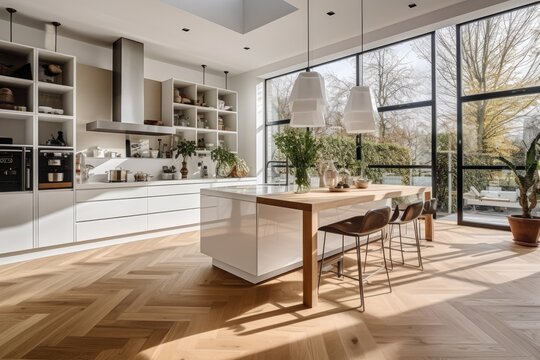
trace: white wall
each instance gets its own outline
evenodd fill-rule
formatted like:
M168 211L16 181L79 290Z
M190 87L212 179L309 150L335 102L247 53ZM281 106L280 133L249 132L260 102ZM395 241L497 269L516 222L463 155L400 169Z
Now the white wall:
M249 73L233 77L230 80L231 87L239 92L238 107L239 124L238 131L239 141L238 145L239 147L238 151L241 157L245 159L251 171L250 176L257 176L259 183L264 182L264 137L265 133L264 124L264 80L256 77Z

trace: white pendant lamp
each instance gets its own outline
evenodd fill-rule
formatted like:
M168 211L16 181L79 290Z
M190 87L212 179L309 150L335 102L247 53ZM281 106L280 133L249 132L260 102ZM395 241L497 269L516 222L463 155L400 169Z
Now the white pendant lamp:
M326 91L323 77L319 73L310 71L310 64L309 17L309 9L310 1L307 1L307 71L299 74L293 86L289 100L291 107L291 116L290 127L324 127L326 124L324 116L326 111Z
M361 81L361 86L356 86L352 88L344 111L343 124L347 133L351 133L356 134L372 132L376 131L376 118L378 114L373 94L369 87L363 85L363 39L364 29L363 6L363 0L361 0L361 18L362 23L361 38L361 60L362 62L360 68L362 72Z

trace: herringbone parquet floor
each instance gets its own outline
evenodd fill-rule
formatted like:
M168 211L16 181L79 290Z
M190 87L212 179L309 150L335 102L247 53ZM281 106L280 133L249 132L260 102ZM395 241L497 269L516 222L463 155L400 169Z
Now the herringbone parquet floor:
M388 293L381 276L377 276L367 288L366 313L357 312L358 296L355 282L325 276L321 290L321 303L316 309L305 309L300 305L301 273L297 271L257 286L251 285L211 266L210 260L198 252L198 233L148 240L0 267L0 359L190 359L476 359L540 359L540 251L513 245L507 232L466 228L438 222L436 226L437 242L424 244L424 272L397 265L391 275L394 292Z

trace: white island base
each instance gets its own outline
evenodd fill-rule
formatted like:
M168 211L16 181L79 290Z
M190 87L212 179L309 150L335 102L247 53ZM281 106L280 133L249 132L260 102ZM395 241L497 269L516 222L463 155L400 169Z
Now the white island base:
M252 283L258 283L298 268L302 266L302 211L257 203L257 196L289 191L286 187L264 185L256 186L243 186L201 190L201 252L213 258L213 265ZM389 200L378 201L322 211L319 216L320 227L350 217L360 215L371 209L389 204ZM326 244L325 256L330 256L341 251L341 236L328 234ZM352 247L355 239L345 238L345 248ZM321 256L323 236L319 236L318 255Z

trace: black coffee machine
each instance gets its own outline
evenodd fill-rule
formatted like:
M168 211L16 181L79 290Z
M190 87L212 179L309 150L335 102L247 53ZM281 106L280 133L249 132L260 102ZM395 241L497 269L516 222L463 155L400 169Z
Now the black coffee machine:
M41 149L38 156L39 170L38 176L39 180L38 188L41 190L54 189L60 189L73 188L74 168L74 157L73 150L57 149Z

